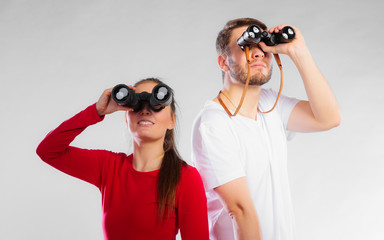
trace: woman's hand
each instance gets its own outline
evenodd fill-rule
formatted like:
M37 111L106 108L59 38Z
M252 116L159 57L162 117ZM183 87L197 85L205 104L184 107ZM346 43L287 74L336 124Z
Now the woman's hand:
M131 111L134 109L127 107L126 107L119 105L113 100L111 96L112 92L112 88L111 88L104 90L104 91L100 97L96 105L97 112L99 116L104 116L104 115L112 113L116 111ZM132 89L134 89L132 86L128 86Z

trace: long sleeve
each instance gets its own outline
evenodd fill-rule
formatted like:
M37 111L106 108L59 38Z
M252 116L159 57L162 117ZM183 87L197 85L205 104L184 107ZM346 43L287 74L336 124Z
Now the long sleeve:
M101 180L102 159L106 157L108 151L100 150L87 150L69 146L70 143L87 127L103 120L103 117L98 116L95 104L93 104L71 118L65 121L55 129L48 134L39 145L36 151L37 153L43 161L61 171L70 175L88 182L100 188Z
M197 239L202 240L209 239L208 221L207 208L207 203L203 184L200 176L197 170L193 167L189 166L183 173L185 177L181 180L180 185L180 194L178 202L178 209L180 229L181 236L183 240L193 240Z

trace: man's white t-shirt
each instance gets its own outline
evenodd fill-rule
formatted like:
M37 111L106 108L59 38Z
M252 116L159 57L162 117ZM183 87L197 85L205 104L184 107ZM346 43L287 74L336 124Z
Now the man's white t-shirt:
M299 100L281 95L275 110L266 114L258 113L257 120L250 119L238 114L234 117L229 117L221 105L213 101L208 101L198 115L194 122L192 136L192 160L200 173L203 180L207 196L207 200L210 234L210 240L235 240L231 219L221 203L214 189L215 188L238 178L245 176L249 187L251 196L259 219L263 240L289 240L294 239L294 220L287 171L287 138L286 125L292 110ZM259 106L260 111L267 111L275 104L277 93L272 90L262 90L260 95Z

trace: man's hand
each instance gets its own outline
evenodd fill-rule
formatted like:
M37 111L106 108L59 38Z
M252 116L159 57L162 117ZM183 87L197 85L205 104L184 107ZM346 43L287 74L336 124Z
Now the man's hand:
M264 42L260 42L259 45L264 52L267 52L275 54L285 54L292 58L297 56L303 54L308 51L306 44L302 35L299 29L295 27L291 26L294 29L295 33L295 38L290 42L286 43L282 43L275 46L267 46ZM284 27L289 25L284 24L272 28L267 31L270 33L277 33L281 31Z
M295 64L302 78L309 101L302 101L297 104L291 114L287 126L288 130L303 132L321 131L330 129L339 125L341 120L339 107L336 99L332 91L325 78L316 65L299 29L291 26L295 30L296 36L291 42L279 44L275 46L268 46L262 42L258 43L261 49L266 52L281 54L287 54ZM279 25L269 30L269 33L278 33L281 29L288 25Z

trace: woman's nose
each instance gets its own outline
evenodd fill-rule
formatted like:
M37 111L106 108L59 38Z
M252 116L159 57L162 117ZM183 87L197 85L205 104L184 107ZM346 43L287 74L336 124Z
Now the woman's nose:
M142 108L139 113L142 115L149 115L151 114L151 110L149 104L150 103L142 103Z

